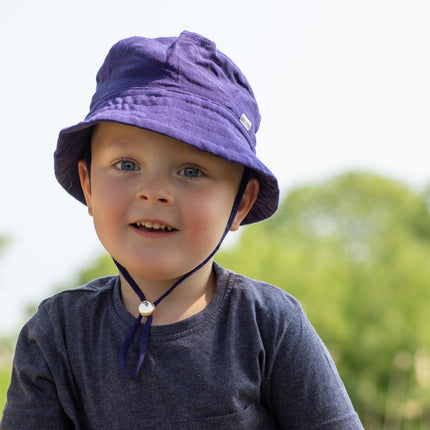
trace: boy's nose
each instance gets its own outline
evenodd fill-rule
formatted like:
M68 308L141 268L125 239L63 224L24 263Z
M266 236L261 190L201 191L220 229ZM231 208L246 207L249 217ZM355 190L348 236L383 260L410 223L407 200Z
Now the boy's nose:
M165 181L155 180L147 180L142 184L137 193L137 197L139 200L146 201L153 204L158 203L169 204L173 203L173 196L167 185Z

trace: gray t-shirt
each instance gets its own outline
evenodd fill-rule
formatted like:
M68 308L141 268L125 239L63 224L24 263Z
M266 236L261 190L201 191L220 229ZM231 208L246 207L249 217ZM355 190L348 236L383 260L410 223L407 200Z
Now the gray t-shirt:
M153 326L144 362L136 379L128 378L122 373L119 363L120 348L134 320L121 303L119 276L97 279L82 287L63 292L42 302L36 315L24 326L17 344L11 385L0 428L9 430L42 428L69 429L265 429L363 429L329 354L295 299L279 288L230 272L215 264L217 287L213 298L205 310L189 318L171 325ZM128 369L134 368L138 358L140 336L136 336L128 352Z

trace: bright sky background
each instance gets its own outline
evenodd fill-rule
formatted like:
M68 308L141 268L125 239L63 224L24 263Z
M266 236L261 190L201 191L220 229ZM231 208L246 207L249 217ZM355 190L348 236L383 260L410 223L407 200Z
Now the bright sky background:
M177 35L184 29L199 33L215 41L220 49L234 60L249 79L258 99L263 119L258 138L257 153L278 177L284 194L291 187L317 180L351 169L366 169L397 179L416 187L423 187L430 183L429 141L430 137L430 2L426 0L218 0L214 1L182 0L145 1L77 0L70 2L42 0L3 1L0 7L1 156L0 183L0 236L8 235L12 241L0 258L0 335L21 324L23 307L49 295L58 284L71 279L78 269L102 251L85 207L66 194L54 179L52 158L59 130L84 119L95 87L95 75L111 45L120 39L134 35L153 37Z

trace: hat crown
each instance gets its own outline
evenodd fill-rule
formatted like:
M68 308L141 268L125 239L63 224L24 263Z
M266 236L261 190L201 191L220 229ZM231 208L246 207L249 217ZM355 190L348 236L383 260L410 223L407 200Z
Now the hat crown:
M120 41L112 47L97 75L97 87L91 103L89 116L108 100L112 99L116 93L123 95L128 91L132 94L135 90L150 92L155 88L158 94L160 91L188 93L193 97L197 96L224 109L235 118L241 128L240 119L244 113L251 123L250 128L243 130L251 147L255 151L256 140L255 135L259 127L261 118L251 86L238 67L226 56L217 49L215 43L197 34L185 31L176 38L170 37L152 39L141 37L131 37Z

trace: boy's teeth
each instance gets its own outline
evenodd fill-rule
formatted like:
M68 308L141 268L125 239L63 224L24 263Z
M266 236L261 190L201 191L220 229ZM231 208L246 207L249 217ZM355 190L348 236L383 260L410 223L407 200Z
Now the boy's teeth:
M172 228L167 226L156 223L148 222L138 222L135 224L139 227L143 227L151 229L162 230L172 231Z

